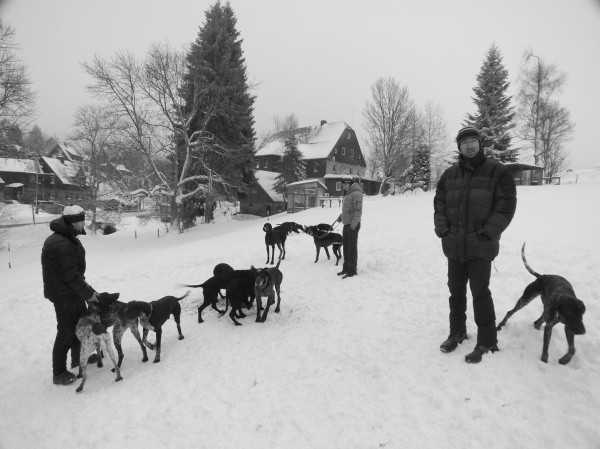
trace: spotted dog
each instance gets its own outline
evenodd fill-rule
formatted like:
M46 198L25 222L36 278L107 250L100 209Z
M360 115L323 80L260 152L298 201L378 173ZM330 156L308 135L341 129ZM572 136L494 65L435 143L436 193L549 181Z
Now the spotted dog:
M181 306L178 302L189 295L189 291L181 297L167 296L155 301L148 303L140 301L131 301L126 306L125 313L129 319L139 318L143 329L143 333L142 342L150 349L156 351L153 363L160 363L161 349L162 326L172 314L178 328L179 340L184 339L180 324ZM156 343L152 344L147 341L148 330L156 332Z
M327 258L330 259L330 255L328 249L330 245L336 258L336 266L337 266L342 256L341 249L343 242L342 235L330 231L320 230L319 228L320 224L315 226L307 226L305 229L307 234L312 236L313 238L316 249L316 256L315 263L318 262L321 247L324 248ZM332 227L329 225L324 225L327 226Z
M586 309L584 303L576 297L573 287L565 278L557 275L541 275L533 270L526 261L525 254L525 242L521 251L522 259L527 270L537 279L527 286L513 309L509 311L497 327L497 331L501 329L512 315L540 295L543 305L543 313L534 323L535 328L539 330L543 321L545 323L541 361L548 363L548 350L553 328L558 323L563 323L568 344L568 352L558 360L560 364L568 364L575 353L574 336L585 334L585 329L582 319Z
M81 383L75 391L82 392L87 379L87 366L89 356L95 351L100 355L103 348L108 353L113 363L116 374L115 382L122 380L119 367L111 344L110 337L106 327L101 322L99 301L103 300L107 300L108 293L101 293L97 295L99 300L89 301L87 311L79 320L76 326L76 335L81 343L79 375L82 379ZM100 357L98 359L98 366L103 366Z
M281 260L281 256L275 267L262 268L258 269L252 268L255 274L254 293L257 303L257 313L256 322L262 322L266 321L270 306L275 303L275 292L277 295L277 304L275 310L276 314L280 312L280 303L281 299L280 292L280 287L283 279L283 275L279 268ZM263 314L261 317L262 303L262 297L267 297L267 303Z
M140 345L143 355L142 361L146 362L148 359L146 348L143 343L139 331L139 320L137 317L130 319L126 316L125 309L127 304L123 302L117 301L119 293L113 294L98 295L101 322L107 328L113 326L113 342L117 350L118 358L118 366L120 369L124 356L121 344L123 334L129 329ZM99 359L98 366L102 366L101 358Z

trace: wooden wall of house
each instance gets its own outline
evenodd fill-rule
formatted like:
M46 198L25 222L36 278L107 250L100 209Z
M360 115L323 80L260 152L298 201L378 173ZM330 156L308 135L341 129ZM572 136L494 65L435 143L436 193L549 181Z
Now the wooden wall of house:
M271 215L282 212L286 210L285 203L284 201L279 202L273 201L269 195L258 185L252 185L246 196L246 198L240 201L240 213L263 216Z
M256 169L275 172L279 171L279 162L282 157L275 155L269 155L265 156L261 156L255 157L256 161Z

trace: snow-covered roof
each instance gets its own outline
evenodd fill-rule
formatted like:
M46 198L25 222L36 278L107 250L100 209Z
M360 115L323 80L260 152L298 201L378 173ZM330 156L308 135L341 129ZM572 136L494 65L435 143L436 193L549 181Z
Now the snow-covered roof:
M0 184L5 184L4 180L0 177Z
M64 163L59 160L48 157L43 157L42 159L59 178L63 184L72 185L77 185L77 183L74 179L77 175L79 171L82 167L80 163L73 162L69 161L64 161Z
M324 189L328 188L317 178L312 178L314 179L308 179L291 183L287 184L287 187L301 186L304 185L316 183L323 187Z
M299 142L298 148L302 154L304 159L320 159L327 158L343 133L347 129L353 129L343 121L342 122L328 123L310 128L302 128L298 129L299 133L295 135ZM282 137L272 141L257 151L254 156L267 156L272 155L281 156L283 153L285 139Z
M25 173L29 173L33 174L38 173L38 169L39 170L37 161L28 159L4 158L0 158L0 172Z
M256 170L254 173L258 183L274 202L284 202L284 197L280 194L275 191L273 186L279 173L275 172L271 172L262 170Z

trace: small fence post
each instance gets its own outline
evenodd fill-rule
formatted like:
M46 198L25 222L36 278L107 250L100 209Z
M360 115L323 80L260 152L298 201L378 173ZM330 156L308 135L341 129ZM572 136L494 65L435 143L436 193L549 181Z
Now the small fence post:
M157 231L157 238L161 237L160 236L160 228L158 228Z

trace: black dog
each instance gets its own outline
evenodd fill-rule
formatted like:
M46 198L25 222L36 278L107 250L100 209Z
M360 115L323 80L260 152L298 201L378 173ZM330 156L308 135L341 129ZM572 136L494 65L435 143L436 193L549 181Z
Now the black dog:
M307 234L312 236L313 238L316 249L316 256L315 263L318 262L320 252L320 248L324 248L328 259L330 259L330 255L328 250L328 246L332 246L333 252L336 257L336 267L342 257L341 252L341 248L344 240L340 234L328 231L319 230L318 225L315 226L309 226L305 228ZM327 226L332 227L329 225L325 225Z
M535 320L534 325L536 329L540 329L542 323L545 322L543 345L541 360L547 364L548 358L548 350L553 328L559 322L563 323L568 344L568 352L558 360L560 364L568 364L575 353L574 336L585 334L585 329L582 319L585 309L584 303L576 297L572 285L563 277L556 275L540 275L529 266L525 258L525 242L521 251L522 259L527 270L536 277L535 281L528 285L513 309L509 311L497 327L497 331L501 329L512 315L532 301L536 297L541 295L544 310L539 319Z
M179 336L179 340L185 339L181 331L180 323L181 307L179 301L187 296L189 292L179 298L172 296L167 296L155 301L148 303L140 301L132 301L127 304L125 309L125 313L129 319L139 318L143 329L143 335L142 342L150 349L156 351L154 363L160 363L161 347L162 326L169 318L172 314L176 323ZM154 330L156 334L156 344L154 345L147 341L148 330Z
M213 272L213 276L217 276L221 274L225 274L234 271L234 270L231 266L226 263L219 263L214 267ZM221 292L218 293L222 300L224 297Z
M284 230L288 235L292 232L299 234L299 231L304 231L304 226L294 222L285 222L280 224L279 224L273 229Z
M233 271L211 277L202 284L192 285L185 284L185 286L193 288L203 288L203 303L198 308L198 323L203 323L202 314L203 310L210 305L214 309L222 316L226 311L222 310L217 307L218 296L221 289L227 289L228 284L237 277L247 276L250 270L233 270Z
M285 249L285 242L287 238L288 233L288 228L283 228L279 227L273 228L270 223L266 223L263 227L263 231L265 232L265 242L267 254L267 259L266 263L274 264L274 250L276 245L279 250L279 259L285 259L286 250ZM269 249L271 249L271 255L269 255Z
M121 344L123 334L130 329L140 346L143 353L143 363L148 360L146 348L142 342L138 326L140 321L137 317L130 319L126 316L125 309L127 304L116 300L119 298L119 293L112 294L106 293L100 293L98 296L101 322L107 328L113 326L113 341L118 353L118 366L120 369L124 356ZM101 357L98 357L98 367L102 366Z
M241 308L244 307L248 309L252 307L252 301L254 298L254 287L255 275L253 271L247 270L248 274L234 278L227 284L226 305L225 313L230 302L232 309L229 315L236 326L241 325L235 318L244 318L246 315L242 312Z

